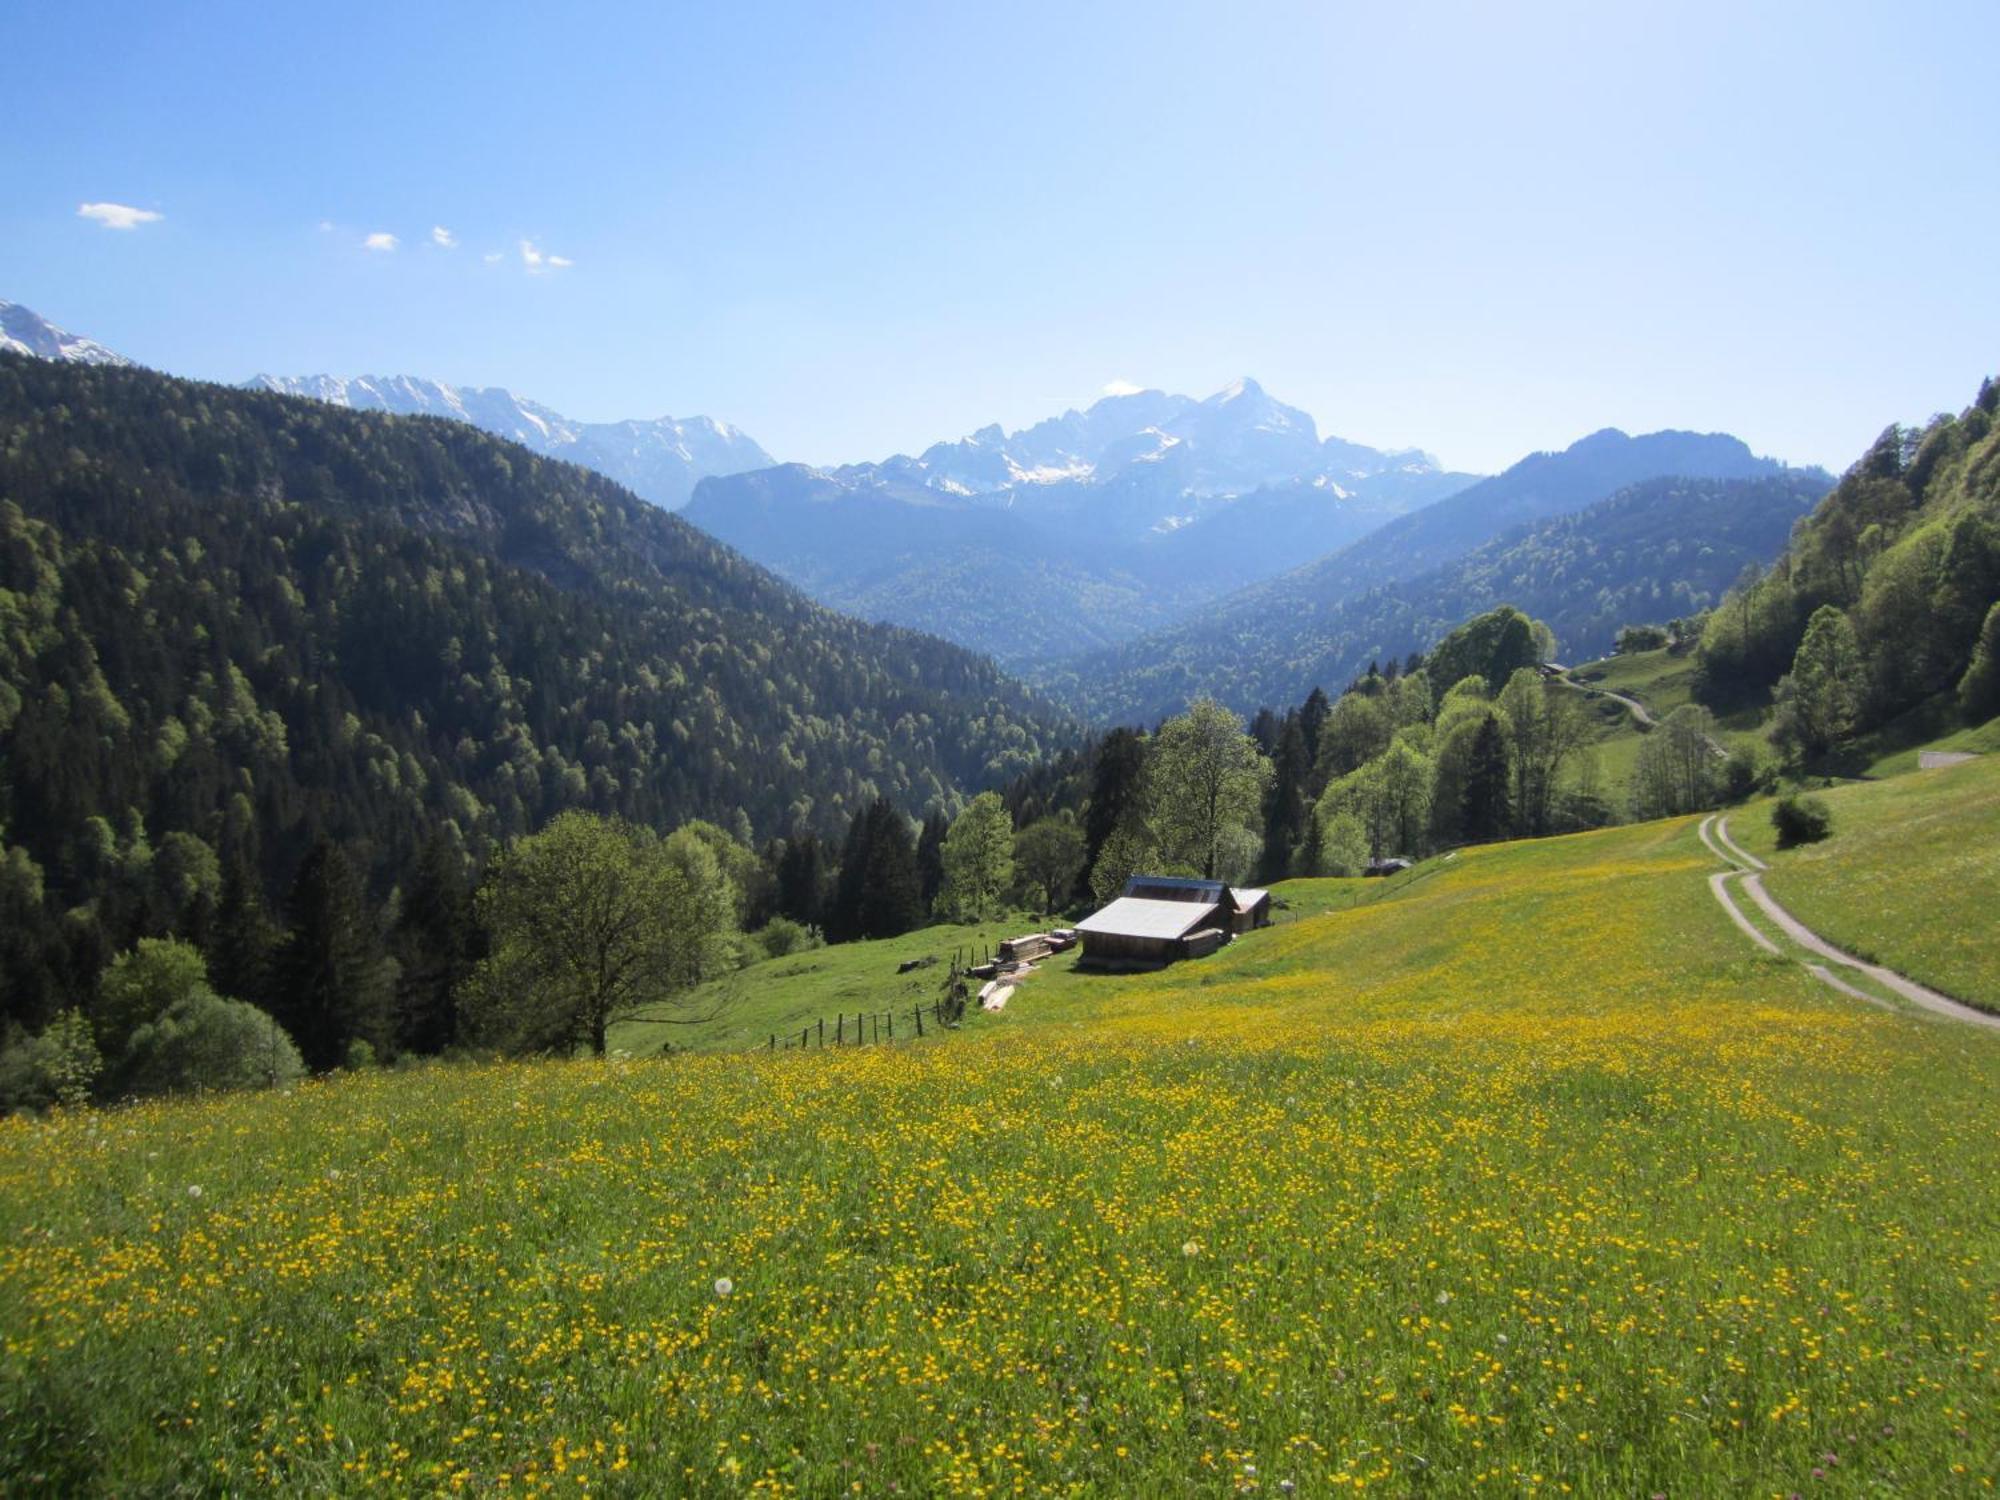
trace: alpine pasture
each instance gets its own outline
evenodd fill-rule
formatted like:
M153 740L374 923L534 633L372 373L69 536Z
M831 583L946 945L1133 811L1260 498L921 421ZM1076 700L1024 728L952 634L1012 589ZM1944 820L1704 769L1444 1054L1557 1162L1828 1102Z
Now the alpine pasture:
M84 1493L1346 1494L1955 1494L1990 1490L2000 1463L1999 1043L1972 1029L1854 1004L1742 940L1711 901L1691 819L1467 851L1364 903L1311 886L1312 914L1155 977L1037 976L1003 1015L893 1046L344 1075L287 1092L0 1121L0 1412L8 1431L0 1490Z

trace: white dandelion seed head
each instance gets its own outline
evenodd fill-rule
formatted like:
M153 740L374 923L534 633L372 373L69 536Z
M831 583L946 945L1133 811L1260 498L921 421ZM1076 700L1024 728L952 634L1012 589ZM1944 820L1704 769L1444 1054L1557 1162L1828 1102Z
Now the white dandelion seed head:
M720 1277L714 1282L714 1290L717 1298L727 1298L733 1293L734 1287L733 1281L727 1277Z
M191 1198L199 1198L203 1195L203 1190L201 1186L197 1184L190 1184L187 1188L187 1195Z

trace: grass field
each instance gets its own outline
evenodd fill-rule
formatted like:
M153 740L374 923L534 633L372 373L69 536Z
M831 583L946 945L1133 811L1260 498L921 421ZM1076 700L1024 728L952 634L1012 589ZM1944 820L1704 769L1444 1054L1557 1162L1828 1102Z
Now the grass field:
M829 1041L834 1034L834 1017L894 1013L905 1038L915 1032L910 1010L937 1000L954 953L987 955L1001 940L1054 925L1032 915L1020 914L988 925L935 925L894 939L821 948L758 963L707 984L690 996L685 1008L692 1016L716 1015L700 1026L633 1022L614 1029L612 1047L638 1057L658 1052L663 1044L700 1050L743 1051L767 1044L772 1036L796 1041L802 1028L811 1028L817 1045L818 1022L824 1020ZM1273 914L1279 925L1392 897L1450 864L1440 858L1388 879L1326 879L1290 883L1278 893L1285 907ZM1031 982L1043 1010L1055 1001L1102 996L1107 990L1104 978L1074 974L1076 953L1041 963ZM937 963L899 975L901 963L929 957ZM973 1014L966 1025L980 1025L988 1018Z
M1773 864L1765 886L1807 925L1851 952L1896 969L1941 991L1989 1010L2000 1010L2000 935L1996 935L1996 913L2000 913L2000 755L1961 765L1817 791L1834 814L1833 836L1823 843L1778 852L1768 802L1755 803L1731 815L1729 827L1737 842Z
M923 1043L787 1055L713 1055L352 1075L278 1094L0 1121L0 1491L144 1494L248 1491L1178 1495L1193 1493L1945 1494L1983 1492L1999 1463L2000 1042L1848 1003L1743 943L1713 905L1690 821L1480 849L1413 873L1396 891L1293 888L1330 909L1154 977L1037 976L1004 1013Z
M1693 701L1693 655L1676 655L1662 649L1614 656L1572 668L1570 678L1587 686L1632 697L1643 703L1656 720ZM1602 785L1621 803L1631 779L1644 733L1625 708L1606 699L1591 699L1591 707L1598 729L1596 752ZM1769 758L1762 711L1754 708L1717 717L1716 739L1726 747L1751 746Z

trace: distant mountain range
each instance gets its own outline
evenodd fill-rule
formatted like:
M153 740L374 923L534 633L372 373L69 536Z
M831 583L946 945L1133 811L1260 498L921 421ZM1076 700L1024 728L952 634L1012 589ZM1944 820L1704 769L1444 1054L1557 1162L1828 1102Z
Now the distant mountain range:
M94 341L71 333L51 323L27 307L0 299L0 350L44 358L85 364L127 367L134 365L134 361Z
M1114 643L1174 621L1202 602L1353 541L1389 520L1462 489L1477 476L1448 473L1420 450L1385 451L1319 434L1312 418L1244 379L1203 401L1153 390L1113 396L1010 434L996 425L912 456L822 470L799 465L702 481L685 513L690 520L839 609L940 634L1017 666Z
M297 377L257 375L245 387L316 399L341 407L403 415L430 415L462 421L550 456L581 464L621 483L643 498L669 510L681 508L700 478L770 467L775 460L745 432L705 416L596 423L579 422L502 388L461 387L411 376L369 376L346 379L324 375Z
M1619 624L1668 618L1709 604L1746 561L1766 561L1781 549L1791 524L1832 484L1831 476L1758 457L1734 437L1669 431L1634 437L1608 428L1555 453L1535 453L1499 475L1395 520L1327 557L1235 593L1175 628L1029 673L1032 680L1097 721L1121 722L1154 719L1205 693L1243 710L1296 701L1318 684L1334 692L1369 662L1425 648L1453 625L1493 603L1510 602L1555 624L1564 651L1607 648ZM1556 552L1568 559L1562 567L1542 566Z
M927 632L991 656L1097 722L1152 720L1205 693L1245 710L1297 700L1315 684L1337 689L1372 658L1405 655L1491 603L1512 602L1554 623L1566 651L1604 648L1620 624L1691 612L1713 600L1743 563L1775 556L1803 501L1832 484L1824 472L1789 470L1724 434L1596 432L1559 452L1534 454L1492 479L1447 472L1422 450L1383 450L1320 433L1311 417L1246 378L1203 400L1154 390L1115 395L1010 433L996 424L914 455L829 468L777 464L744 433L706 418L583 424L503 389L460 387L412 377L255 377L247 386L351 409L449 418L600 472L689 521L838 611ZM0 348L78 364L130 365L131 361L13 304L0 303Z

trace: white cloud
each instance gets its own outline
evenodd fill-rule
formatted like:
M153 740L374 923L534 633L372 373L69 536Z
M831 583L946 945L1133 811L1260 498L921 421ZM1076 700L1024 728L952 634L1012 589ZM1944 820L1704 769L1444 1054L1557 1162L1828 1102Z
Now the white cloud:
M573 266L573 261L563 256L546 254L528 240L524 239L519 242L519 250L523 264L530 274L539 274L547 270L567 268Z
M334 231L336 227L332 221L323 219L319 221L318 228L321 233L330 233Z
M482 257L483 261L488 264L496 264L504 258L502 252L495 251L486 253Z
M456 236L449 230L442 226L434 226L430 233L430 237L433 244L443 249L453 249L457 247L459 242Z
M1101 394L1108 397L1136 395L1143 392L1144 387L1122 379L1112 379L1102 387Z
M87 202L79 205L77 212L79 216L113 230L130 231L141 225L159 221L164 217L160 212L110 202Z
M385 232L375 232L366 236L362 246L369 251L384 252L395 251L400 243L396 234Z

